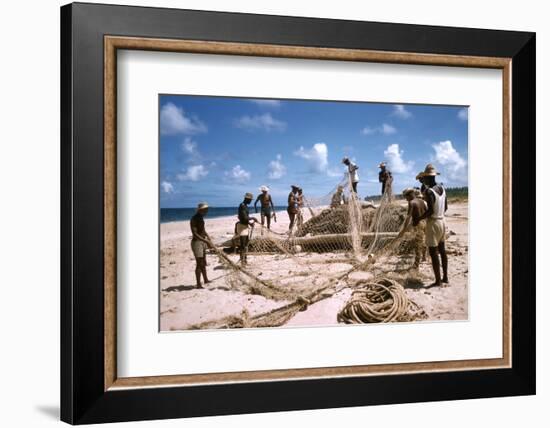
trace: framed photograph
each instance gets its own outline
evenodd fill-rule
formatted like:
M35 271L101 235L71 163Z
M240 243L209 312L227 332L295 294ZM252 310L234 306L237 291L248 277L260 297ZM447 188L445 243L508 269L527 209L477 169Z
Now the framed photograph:
M535 187L524 185L535 181L535 37L533 33L73 3L61 8L61 189L62 193L61 374L61 419L76 424L535 394Z

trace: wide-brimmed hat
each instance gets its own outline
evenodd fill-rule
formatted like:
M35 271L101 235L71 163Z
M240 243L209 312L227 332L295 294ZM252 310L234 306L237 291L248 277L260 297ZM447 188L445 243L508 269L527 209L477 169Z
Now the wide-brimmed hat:
M404 189L402 193L404 197L405 197L410 194L414 195L415 193L415 189L413 188L408 188Z
M254 197L252 193L248 192L246 194L245 192L244 199L253 199L253 197Z
M418 180L424 176L424 171L419 172L416 176L415 179Z
M267 186L263 185L262 186L261 185L259 189L261 192L265 192L269 191L269 188Z
M377 166L380 168L381 168L386 166L386 162L382 162Z
M433 176L440 175L440 173L438 172L433 164L429 163L430 164L427 164L423 173L423 176Z
M202 202L198 203L197 207L197 211L204 209L209 208L209 206L207 202Z

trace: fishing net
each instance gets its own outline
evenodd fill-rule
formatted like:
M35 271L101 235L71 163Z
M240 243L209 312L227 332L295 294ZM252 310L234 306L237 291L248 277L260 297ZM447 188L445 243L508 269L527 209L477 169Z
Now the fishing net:
M272 231L258 224L249 230L249 263L243 266L239 261L239 238L236 236L212 249L224 267L229 270L227 282L231 288L281 302L281 306L266 313L250 317L246 311L241 314L196 325L191 328L218 328L276 326L284 324L290 317L311 304L344 288L358 286L348 277L357 270L375 272L376 260L381 257L410 251L415 244L413 234L406 233L400 239L396 238L406 219L407 209L404 204L396 202L390 194L384 194L378 204L360 200L353 190L347 174L327 195L317 197L304 194L298 208L294 227L286 233ZM402 313L397 319L407 318ZM409 303L400 302L401 308ZM326 269L327 264L331 265L331 269Z

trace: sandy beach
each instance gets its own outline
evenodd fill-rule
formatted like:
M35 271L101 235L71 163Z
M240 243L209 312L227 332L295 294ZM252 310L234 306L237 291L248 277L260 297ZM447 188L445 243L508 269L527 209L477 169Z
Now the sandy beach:
M197 324L233 315L238 316L245 311L250 317L290 303L284 300L272 300L258 294L250 294L234 285L230 280L230 269L220 261L217 255L211 253L207 256L209 280L213 281L202 289L195 289L195 261L190 247L191 235L189 220L162 224L160 228L160 289L160 325L162 331L185 330ZM413 255L396 255L380 257L370 272L360 271L350 274L350 279L367 279L380 275L393 277L404 286L407 297L419 305L426 312L428 321L441 320L464 320L468 318L468 202L450 202L446 220L448 236L447 244L450 286L444 288L436 287L426 288L433 280L433 274L429 258L421 264L419 270L410 272L405 266L410 266ZM342 253L301 253L291 258L283 254L249 254L249 269L261 278L278 278L294 274L302 281L306 278L301 260L307 260L309 265L323 273L332 274L349 270L352 266ZM337 324L337 314L350 297L352 290L344 284L334 292L291 317L283 326L332 325ZM217 245L232 238L236 216L212 218L205 218L207 232ZM283 234L288 230L289 220L286 211L279 211L277 215L277 222L272 224L272 231ZM235 262L239 259L238 254L229 254L229 258ZM309 214L304 209L304 220L307 221Z

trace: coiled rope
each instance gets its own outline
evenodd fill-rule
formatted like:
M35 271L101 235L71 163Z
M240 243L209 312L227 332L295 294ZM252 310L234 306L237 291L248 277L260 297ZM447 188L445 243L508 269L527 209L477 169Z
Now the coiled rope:
M365 280L360 280L356 282L356 286L362 287L353 291L351 298L338 315L338 321L349 324L382 323L397 321L403 322L426 318L425 312L415 303L406 296L404 288L394 280L387 278L382 278L374 282L369 282Z

